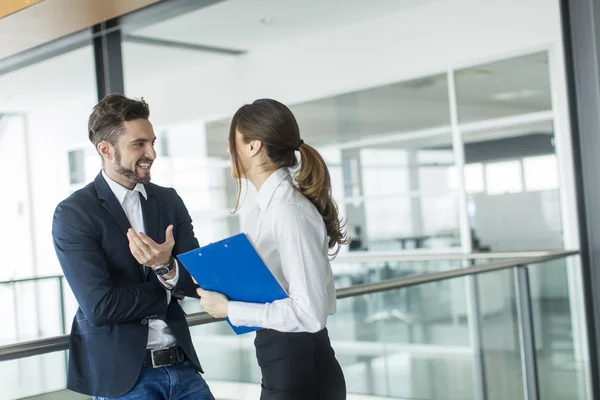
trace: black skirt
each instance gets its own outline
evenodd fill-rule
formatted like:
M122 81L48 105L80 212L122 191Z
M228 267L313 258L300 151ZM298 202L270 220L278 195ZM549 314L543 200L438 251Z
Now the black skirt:
M260 400L346 400L346 387L343 373L330 342L327 329L314 333L284 333L272 330L262 330L257 332L255 343L257 357L262 373L262 390Z

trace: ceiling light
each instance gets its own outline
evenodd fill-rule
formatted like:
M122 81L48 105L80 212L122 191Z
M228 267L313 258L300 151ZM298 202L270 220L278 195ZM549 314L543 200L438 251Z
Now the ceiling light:
M492 96L494 100L501 101L507 101L511 100L527 98L539 96L542 92L540 90L526 89L521 90L508 92L497 93Z

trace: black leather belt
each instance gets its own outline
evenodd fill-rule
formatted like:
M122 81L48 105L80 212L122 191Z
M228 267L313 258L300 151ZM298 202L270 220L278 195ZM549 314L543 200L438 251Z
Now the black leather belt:
M183 351L180 347L170 347L172 348L154 349L150 349L146 350L146 355L144 365L151 366L155 368L171 366L181 364L186 361L185 355Z

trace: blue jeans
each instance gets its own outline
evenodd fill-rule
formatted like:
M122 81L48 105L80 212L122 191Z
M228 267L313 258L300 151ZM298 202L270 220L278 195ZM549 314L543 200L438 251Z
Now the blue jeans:
M139 377L137 382L130 392L116 399L128 400L215 400L202 376L198 373L190 363L186 361L185 363L168 367L155 368L144 366ZM94 397L94 400L109 400L106 398L98 397Z

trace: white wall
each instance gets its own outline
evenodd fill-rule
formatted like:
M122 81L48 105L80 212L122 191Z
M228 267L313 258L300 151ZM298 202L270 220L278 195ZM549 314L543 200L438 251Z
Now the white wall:
M70 195L68 152L80 144L93 147L87 140L87 119L92 106L83 99L82 103L62 104L59 110L45 110L29 114L28 119L29 145L32 156L30 165L33 184L33 192L34 206L33 211L36 247L37 251L38 269L40 275L58 274L62 273L55 254L51 235L52 219L54 211L58 203Z
M5 267L0 274L0 279L16 279L30 276L34 273L31 256L30 235L30 217L27 185L24 128L23 118L16 116L14 117L4 117L0 122L0 179L5 189L0 197L0 226L0 246L5 258ZM0 292L7 292L8 288L0 288Z

